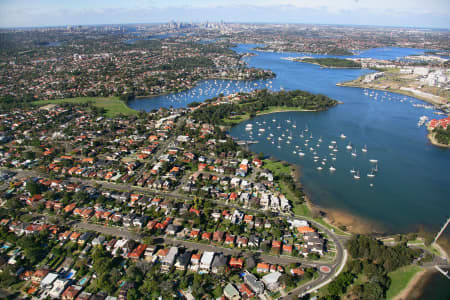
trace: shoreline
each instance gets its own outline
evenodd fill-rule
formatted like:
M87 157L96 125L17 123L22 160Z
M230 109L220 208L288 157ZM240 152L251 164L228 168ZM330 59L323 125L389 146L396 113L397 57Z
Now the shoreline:
M336 227L344 232L352 234L377 234L381 233L376 224L362 219L363 218L351 213L344 210L329 208L324 208L315 203L310 199L313 198L304 191L304 195L305 203L312 215L316 214L320 214L320 212L324 212L326 216L321 216L319 217L326 223L334 227ZM293 170L292 175L294 181L299 187L303 188L303 185L300 180L301 176L301 166L290 164ZM342 226L345 226L345 230L341 229Z
M310 196L305 194L305 201L308 207L312 213L317 213L324 212L325 216L319 217L324 220L328 224L332 226L336 227L345 232L353 234L383 234L383 230L380 229L376 224L366 220L363 218L347 211L342 209L332 208L325 208L319 205L314 203ZM345 227L345 230L340 227Z
M295 62L306 63L316 65L322 68L327 69L362 69L362 67L345 67L329 66L323 65L319 63L315 62L309 62L302 59L300 60L293 59L289 61L291 61ZM288 60L287 58L286 60Z
M444 104L440 101L437 101L431 98L415 94L406 90L397 89L393 89L378 87L374 87L364 86L353 81L349 81L345 82L337 83L336 86L347 87L363 89L370 89L380 91L389 92L403 95L415 98L426 102L435 105L440 105ZM442 100L445 101L445 99ZM438 97L440 96L435 96Z
M195 82L191 87L180 90L181 91L166 92L155 95L145 95L135 96L135 99L148 99L171 94L179 93L191 90L198 86L202 81L213 80L220 80L241 81L248 81L265 80L274 79L276 76L275 72L274 75L270 77L264 78L251 78L253 79L245 78L232 78L216 77L214 76L198 80L198 82Z
M435 134L431 132L430 131L427 135L427 137L431 144L438 147L443 148L445 148L450 149L450 145L448 145L442 144L437 141L435 137Z
M432 273L434 273L435 272L425 269L424 269L419 272L415 274L411 280L408 283L404 289L399 292L396 296L391 299L394 300L406 300L410 298L413 294L414 293L420 294L421 291L426 284L426 280L421 280L425 277L430 277ZM417 290L416 287L420 287Z

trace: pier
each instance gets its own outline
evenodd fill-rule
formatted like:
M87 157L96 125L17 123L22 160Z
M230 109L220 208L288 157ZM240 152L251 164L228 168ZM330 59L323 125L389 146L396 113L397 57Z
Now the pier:
M436 236L433 242L434 243L436 242L443 232L444 232L450 221L450 218L448 218L446 222Z
M239 140L241 141L236 141L237 144L241 146L249 145L252 144L256 144L260 142L256 141L251 141Z
M436 265L434 266L436 270L437 270L441 273L446 277L449 279L450 279L449 271L445 271L441 268L438 266Z

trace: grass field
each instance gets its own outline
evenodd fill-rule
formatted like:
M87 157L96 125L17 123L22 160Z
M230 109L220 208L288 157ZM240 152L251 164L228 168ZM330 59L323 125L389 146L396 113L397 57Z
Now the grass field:
M388 300L393 298L397 295L407 286L410 281L414 276L414 275L423 270L421 267L414 265L410 265L398 269L388 274L391 280L391 284L387 292L386 297Z
M272 106L267 109L259 112L255 115L261 115L279 112L300 111L307 111L304 109L293 107L273 106ZM233 126L238 124L249 119L250 119L250 115L247 112L246 114L233 116L234 117L230 117L223 119L223 120L227 126Z
M130 108L122 101L117 98L119 97L77 97L75 98L71 98L48 100L43 100L32 102L36 105L41 106L48 104L75 103L74 104L91 102L97 107L106 109L106 117L113 117L119 114L128 115L135 115L139 112Z
M271 171L276 178L276 176L285 175L290 175L291 173L291 168L289 164L278 161L274 161L270 159L265 159L263 160L264 168L265 168Z

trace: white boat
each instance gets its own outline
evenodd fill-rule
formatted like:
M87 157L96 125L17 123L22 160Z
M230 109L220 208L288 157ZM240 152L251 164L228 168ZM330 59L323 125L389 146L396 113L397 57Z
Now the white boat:
M375 159L370 159L369 162L373 163L377 163L379 161Z
M374 172L373 174L373 169L371 172L367 174L367 177L372 178L376 177L375 176Z
M350 173L354 174L356 172L354 168L351 170L350 169Z
M323 169L320 165L319 167L318 165L317 170L319 170L319 171Z
M335 152L338 152L338 149L336 148L332 150Z
M356 149L350 154L355 157L357 156Z
M265 129L263 128L261 128L260 127L259 132L265 132Z
M298 156L304 156L306 154L302 152L297 153L300 155Z
M368 150L367 151L367 147L365 144L364 147L360 150L363 152L367 152Z
M374 171L372 172L376 172L374 173L378 172L378 166L376 163L375 168L371 169Z
M332 160L336 160L336 157L332 157Z
M330 166L329 170L332 172L336 171L336 169L332 166Z
M345 139L347 137L342 133L340 136L341 139Z
M354 176L353 175L354 179L358 180L359 178L360 180L359 170L358 170Z
M331 140L331 144L336 144L336 141L333 140L332 142Z
M294 150L294 151L291 152L294 154L298 153Z
M333 145L329 145L328 147L329 149L333 149L335 147Z
M350 142L346 147L346 149L351 150L352 148L352 146Z

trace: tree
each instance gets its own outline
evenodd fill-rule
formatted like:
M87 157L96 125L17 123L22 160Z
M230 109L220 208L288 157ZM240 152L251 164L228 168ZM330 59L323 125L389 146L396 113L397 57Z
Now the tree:
M32 180L28 180L26 183L26 190L32 195L40 194L43 189L43 186L40 184Z
M132 288L127 291L127 300L135 300L140 299L140 296L138 292L135 288Z

